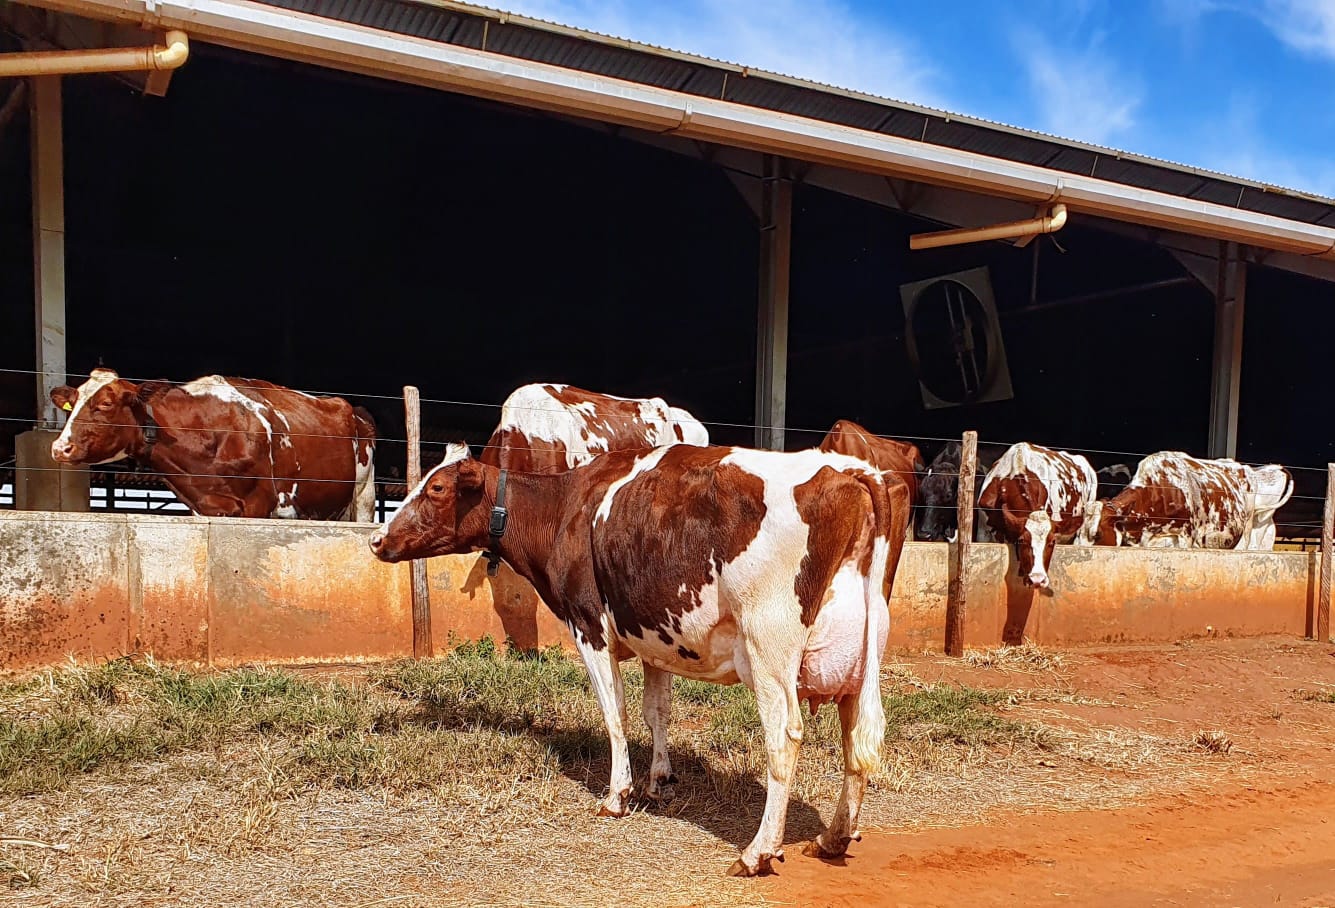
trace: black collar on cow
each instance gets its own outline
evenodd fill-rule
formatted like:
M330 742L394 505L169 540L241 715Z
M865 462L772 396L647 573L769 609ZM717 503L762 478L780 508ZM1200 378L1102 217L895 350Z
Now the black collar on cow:
M501 469L499 476L495 503L491 509L488 529L489 537L489 549L484 553L487 560L487 574L492 577L496 577L501 559L497 551L498 545L506 530L508 519L508 512L505 506L505 494L507 478L507 470Z
M140 451L134 455L136 470L146 465L150 465L153 448L158 443L159 425L154 418L150 405L146 402L142 404L144 412L141 424L141 429L143 436L143 445Z

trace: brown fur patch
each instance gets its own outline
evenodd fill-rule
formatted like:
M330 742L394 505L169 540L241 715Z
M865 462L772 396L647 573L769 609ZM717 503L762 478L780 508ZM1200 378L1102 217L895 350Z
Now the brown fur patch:
M720 464L726 450L680 446L671 448L654 469L643 473L619 489L608 520L595 523L593 531L596 569L600 585L620 633L641 638L656 632L666 644L681 630L681 616L699 605L701 590L754 540L765 514L763 480L732 464Z
M863 530L872 520L871 503L859 483L827 466L819 470L811 479L795 488L794 493L799 514L808 528L808 544L794 585L801 607L801 621L806 626L811 626L830 592L835 573L843 562L854 554L854 548ZM868 545L864 560L869 566L871 554Z

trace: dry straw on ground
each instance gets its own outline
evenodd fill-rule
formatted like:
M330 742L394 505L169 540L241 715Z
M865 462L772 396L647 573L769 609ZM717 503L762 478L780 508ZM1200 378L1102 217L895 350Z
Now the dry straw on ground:
M984 668L1003 668L1015 670L1027 670L1048 671L1062 667L1063 661L1062 654L1045 650L1027 638L1020 645L1004 645L986 650L968 649L963 656L964 663L973 667Z

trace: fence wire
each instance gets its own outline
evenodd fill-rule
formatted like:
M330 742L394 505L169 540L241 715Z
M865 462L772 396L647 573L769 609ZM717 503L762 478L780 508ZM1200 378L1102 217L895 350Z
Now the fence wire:
M113 476L127 475L132 485L155 481L165 487L160 490L150 486L141 490L171 492L170 479L256 480L284 484L300 482L355 484L357 479L304 479L300 476L239 473L157 471L140 467L132 471L116 468L92 471ZM219 425L174 425L156 420L159 432L180 433L190 432L269 439L275 434L290 438L346 442L367 440L361 436L336 433L293 432L272 427L256 429ZM402 395L289 388L254 379L228 378L230 385L276 394L291 393L321 399L368 400L402 402ZM421 397L421 404L439 407L459 407L555 414L582 420L584 416L563 405L547 407L444 398ZM1154 453L1045 444L1048 448L1074 454L1132 459L1125 465L1134 478L1136 463ZM407 486L401 475L386 475L377 469L377 511L384 514L393 503L388 491ZM878 439L937 446L960 442L957 437L897 434L864 433ZM696 419L704 427L748 430L781 428L757 423ZM31 420L20 417L0 417L0 423L22 424L59 432L66 421ZM826 438L833 430L783 426L786 435ZM131 491L112 479L104 488L104 507L118 500L130 503L128 498L117 499L113 492ZM1278 464L1292 473L1326 474L1326 468ZM550 453L550 448L506 445L503 450L513 453L533 452ZM1321 522L1276 521L1291 529L1321 528ZM421 449L439 449L458 442L418 439ZM1294 493L1289 502L1324 502L1325 496ZM408 444L409 439L397 436L375 436L375 444ZM0 368L0 373L34 376L51 375L30 369ZM160 382L174 389L186 384L150 379L118 376L131 383ZM1018 442L982 440L978 444L996 450L1008 448ZM954 510L954 506L930 506L918 501L913 504L914 516L932 508ZM1125 488L1128 482L1099 478L1099 488ZM884 474L920 477L924 475L912 470L880 470ZM136 423L98 423L108 428L143 428ZM0 491L0 507L12 504L12 496ZM491 445L465 442L476 453ZM603 452L578 452L591 459L603 456ZM1236 461L1246 466L1269 466L1264 462ZM0 473L15 469L12 462L0 465ZM34 471L59 471L61 467L33 467ZM70 374L65 378L87 378L89 374ZM982 468L976 473L979 480L987 474ZM424 463L424 474L434 467ZM679 422L670 418L668 424L675 427ZM1171 488L1143 485L1139 488ZM924 458L924 468L932 465Z

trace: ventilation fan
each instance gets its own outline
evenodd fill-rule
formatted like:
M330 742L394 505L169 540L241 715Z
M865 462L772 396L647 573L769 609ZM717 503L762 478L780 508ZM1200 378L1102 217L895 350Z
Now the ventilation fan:
M1012 399L1013 393L988 268L981 267L899 286L906 319L905 333L908 356L918 378L923 402L927 410Z

